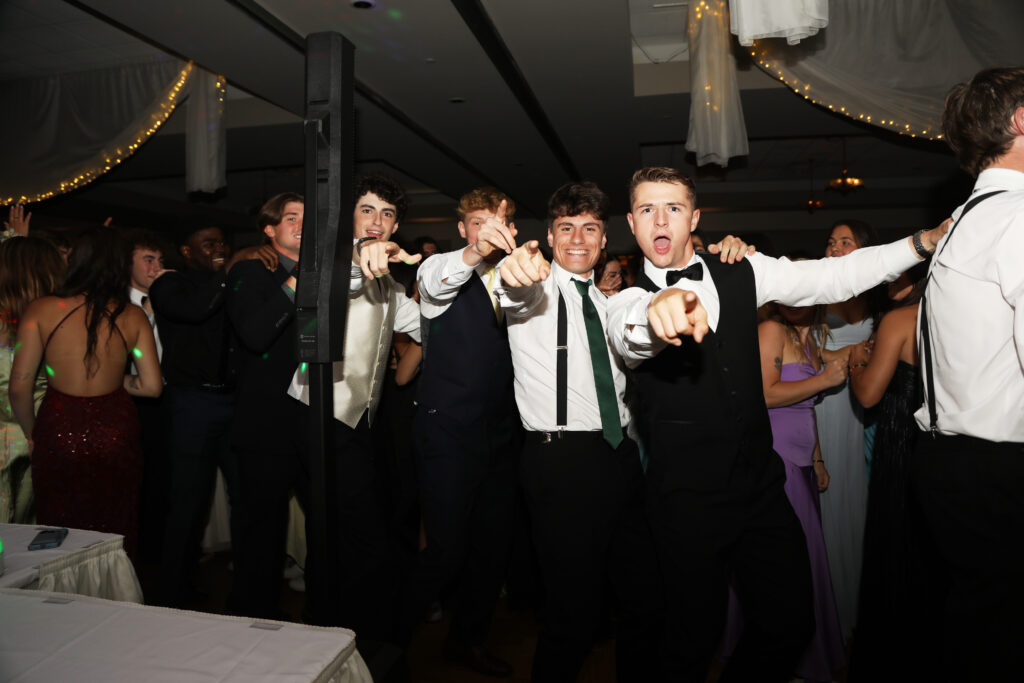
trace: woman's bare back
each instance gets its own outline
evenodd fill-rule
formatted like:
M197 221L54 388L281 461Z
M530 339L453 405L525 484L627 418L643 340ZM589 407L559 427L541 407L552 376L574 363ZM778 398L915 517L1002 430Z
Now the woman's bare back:
M117 319L113 328L105 318L98 324L96 345L93 358L86 359L87 339L87 324L85 296L66 298L46 297L33 302L35 316L38 321L40 339L44 346L43 357L49 382L57 391L74 396L97 396L111 393L122 386L130 351L135 345L138 334L139 316L145 321L144 314L136 306L129 304Z

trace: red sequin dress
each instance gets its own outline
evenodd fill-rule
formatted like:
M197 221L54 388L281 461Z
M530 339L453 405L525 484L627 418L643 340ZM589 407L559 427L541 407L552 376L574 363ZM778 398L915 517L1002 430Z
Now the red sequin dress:
M33 432L32 477L35 490L36 517L40 524L87 529L124 535L126 551L133 559L137 545L139 495L142 478L141 428L134 402L122 387L107 395L85 397L73 396L61 392L49 385L39 410Z

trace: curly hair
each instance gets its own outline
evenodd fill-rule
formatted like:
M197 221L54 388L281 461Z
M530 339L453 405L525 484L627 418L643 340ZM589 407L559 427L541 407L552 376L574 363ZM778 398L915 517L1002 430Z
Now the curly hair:
M408 197L403 187L391 176L379 173L367 173L359 175L356 179L353 199L357 201L361 197L368 193L372 193L389 203L394 205L396 209L396 223L400 223L408 209Z
M464 221L467 214L476 211L482 210L496 212L502 200L506 200L506 207L505 216L507 221L511 221L514 217L516 209L516 204L510 197L493 187L484 187L475 189L461 197L456 210L459 220Z

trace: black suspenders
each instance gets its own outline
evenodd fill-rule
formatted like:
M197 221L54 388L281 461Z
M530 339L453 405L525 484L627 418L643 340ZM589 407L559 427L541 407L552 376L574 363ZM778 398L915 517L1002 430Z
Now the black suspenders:
M924 373L927 390L927 399L929 415L929 430L934 439L938 431L936 402L934 388L934 371L932 365L932 354L927 312L927 289L931 279L932 270L936 264L940 252L936 251L932 258L932 264L927 276L924 290L920 301L921 334L924 363ZM1002 193L1003 189L973 198L966 204L960 216L950 229L943 244L943 249L948 244L952 237L955 229L966 214L983 200Z

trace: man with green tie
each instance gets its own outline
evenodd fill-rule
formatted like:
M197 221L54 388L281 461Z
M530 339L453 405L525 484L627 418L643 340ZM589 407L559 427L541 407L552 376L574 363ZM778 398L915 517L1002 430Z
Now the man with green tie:
M546 261L536 240L517 247L500 265L501 285L496 291L507 320L515 377L515 394L527 436L520 472L545 589L543 624L533 662L532 681L575 681L592 643L604 609L606 586L611 586L617 610L617 664L619 681L651 681L657 676L659 582L652 544L643 517L644 477L637 445L626 433L631 417L623 398L627 384L622 361L609 351L604 330L607 297L593 284L593 271L605 245L610 202L607 196L592 182L574 182L560 187L548 201L548 240L554 263Z

